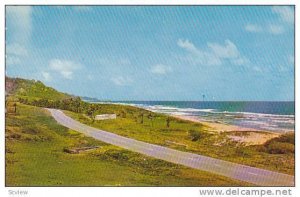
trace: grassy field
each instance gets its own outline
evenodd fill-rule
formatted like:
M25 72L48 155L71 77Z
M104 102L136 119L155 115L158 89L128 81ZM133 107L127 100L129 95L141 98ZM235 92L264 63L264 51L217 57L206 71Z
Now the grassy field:
M86 137L81 134L58 125L45 109L28 105L18 104L16 114L10 112L6 114L6 130L5 134L6 140L6 186L245 186L249 184L213 174L192 169L160 160L151 158L137 153L132 152ZM99 146L99 148L77 154L70 154L63 150L91 146Z
M86 115L67 111L65 113L75 119L76 119L85 124L121 135L147 142L157 144L184 151L191 152L238 163L260 168L271 170L294 175L294 152L287 152L276 154L277 152L266 151L266 149L263 145L249 146L245 146L231 140L227 137L227 133L220 133L212 132L211 129L199 123L195 123L170 117L170 125L168 128L166 125L167 116L160 114L154 114L155 118L151 119L147 118L151 112L136 108L126 111L125 106L113 105L102 105L103 113L110 112L119 114L118 118L113 120L93 121ZM144 114L143 123L141 123L141 117L138 115L142 113ZM123 113L119 113L121 107ZM294 145L287 143L289 147ZM106 109L116 109L109 111ZM294 133L290 135L294 138Z

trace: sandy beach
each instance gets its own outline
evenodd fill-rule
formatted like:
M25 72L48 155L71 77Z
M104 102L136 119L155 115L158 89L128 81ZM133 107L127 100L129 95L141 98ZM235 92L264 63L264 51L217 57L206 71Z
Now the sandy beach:
M182 116L174 115L173 117L194 122L200 123L210 128L210 130L219 133L224 132L228 133L227 137L232 140L247 145L255 145L262 144L269 140L273 138L278 137L283 134L271 131L257 130L257 129L241 127L240 126L224 124L221 123L204 121L192 116Z
M221 123L213 122L204 121L192 116L184 116L174 115L173 117L194 122L197 122L205 125L209 127L214 131L218 132L222 132L239 131L258 131L257 129L247 128L234 125L225 124Z

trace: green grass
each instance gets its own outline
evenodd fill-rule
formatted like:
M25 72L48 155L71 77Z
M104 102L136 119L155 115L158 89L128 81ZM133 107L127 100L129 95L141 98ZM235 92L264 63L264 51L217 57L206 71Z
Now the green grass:
M294 175L294 153L288 152L285 154L270 154L269 152L261 151L260 146L245 146L232 141L227 138L227 133L216 133L211 131L211 129L199 123L195 123L174 118L171 118L170 127L167 129L166 122L167 116L160 114L156 114L151 112L136 108L126 111L125 106L115 105L102 105L101 109L110 109L109 113L119 113L120 110L125 111L126 115L125 117L120 115L117 119L111 120L93 121L88 117L82 114L74 113L66 110L65 113L75 119L76 119L85 124L111 132L124 136L147 142L164 146L184 151L191 152L208 156L233 162L284 173ZM143 124L139 123L141 118L137 118L140 113L144 113L144 120ZM156 116L152 121L146 117L150 114L150 112ZM104 110L98 113L104 113L109 110Z
M6 114L6 130L5 134L6 140L6 186L245 186L249 184L213 174L193 169L152 158L116 147L93 139L85 136L77 132L58 125L48 112L40 108L26 105L18 104L17 114L10 113ZM66 148L72 148L85 147L88 146L100 146L100 148L76 154L69 154L62 151Z
M71 96L65 93L62 93L58 91L53 88L45 86L41 81L23 79L19 78L12 78L6 77L6 84L9 84L10 84L11 88L7 88L9 93L13 94L17 97L30 100L39 99L43 99L56 100L63 99L71 97Z

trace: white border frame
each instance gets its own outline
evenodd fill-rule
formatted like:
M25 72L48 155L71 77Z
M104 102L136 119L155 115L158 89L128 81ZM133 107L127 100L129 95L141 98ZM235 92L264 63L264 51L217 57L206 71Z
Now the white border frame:
M227 0L221 2L217 0L202 0L201 2L197 0L174 0L171 2L167 0L145 0L141 1L135 0L112 0L108 1L102 0L80 0L64 1L54 0L50 2L46 0L2 0L0 10L0 22L1 32L0 47L2 53L0 57L1 68L0 77L1 94L0 101L0 112L1 116L0 125L0 145L1 149L0 158L0 170L1 174L0 183L1 188L0 193L1 196L23 196L21 195L9 195L9 190L27 190L30 194L24 196L36 197L45 196L70 196L74 197L85 196L116 196L120 197L127 196L141 196L145 197L162 196L170 196L174 197L189 196L199 196L199 189L212 189L215 187L28 187L24 188L16 187L5 187L5 176L4 178L5 163L4 159L5 155L5 146L4 142L5 138L5 130L4 126L5 118L4 103L5 95L4 91L5 83L5 62L4 58L5 44L5 33L4 29L5 21L5 5L59 5L57 4L66 5L155 5L236 5L295 5L295 66L295 102L296 110L295 114L296 122L296 164L300 163L299 162L300 141L297 131L299 131L300 117L298 116L299 106L296 98L300 98L300 94L297 90L300 84L299 80L296 79L300 76L300 70L296 68L297 57L300 57L300 53L297 49L300 43L299 39L297 37L299 30L299 25L298 5L300 5L299 1L293 0L276 0L272 1L268 0L253 0L249 1L243 0ZM300 196L300 174L296 165L296 187L292 187L278 188L274 187L244 188L247 189L269 189L273 190L278 189L292 189L292 196ZM219 189L227 189L230 187L216 187Z

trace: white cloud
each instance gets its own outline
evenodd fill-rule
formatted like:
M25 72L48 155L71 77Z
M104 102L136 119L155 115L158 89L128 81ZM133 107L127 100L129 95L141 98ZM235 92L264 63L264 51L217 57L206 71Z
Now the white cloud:
M30 6L7 6L6 9L6 16L8 21L11 26L10 25L11 30L10 30L13 42L22 45L26 44L29 40L31 36L32 26L32 16L31 18L32 12L32 7Z
M247 58L243 56L238 56L240 57L231 60L233 64L238 65L243 65L251 63L249 62L251 61Z
M279 35L284 33L285 31L285 29L282 23L278 22L275 22L275 24L265 24L265 26L263 27L259 25L255 24L248 24L244 27L246 31L255 33L264 32L270 33L275 35ZM293 11L292 7L286 6L273 6L272 8L272 12L278 15L281 20L281 21L285 22L289 24L293 24L294 22L294 9Z
M23 46L19 44L15 43L13 44L7 45L6 49L6 53L11 55L20 56L27 56L28 54L28 53L27 49Z
M162 64L158 64L156 65L155 65L150 68L150 72L152 72L154 74L163 75L168 73L172 71L171 67L169 66L167 66Z
M6 46L6 63L8 66L12 65L16 65L20 64L25 57L27 57L28 53L27 49L22 46L22 45L15 43Z
M118 76L116 77L111 78L111 80L115 85L120 86L127 86L129 85L134 81L129 77Z
M7 33L9 33L10 37L10 42L6 44L6 62L8 66L11 65L17 65L21 63L28 54L27 47L30 40L32 28L32 21L31 17L32 13L32 8L29 6L7 6L6 9L6 18L8 22L9 26L10 29L6 29Z
M79 69L83 66L81 64L67 60L64 60L54 59L50 61L49 65L50 69L55 71L61 74L61 76L62 76L67 79L72 79L74 71Z
M280 16L281 20L282 20L288 23L294 23L294 9L293 11L292 7L286 6L274 6L272 9L272 11Z
M190 55L190 56L186 58L191 62L195 64L210 65L219 65L221 64L221 60L212 53L204 50L200 50L199 48L195 47L195 45L191 42L189 40L185 40L179 39L177 43L178 46L186 50Z
M179 39L177 43L179 47L183 48L184 49L185 49L191 53L198 55L198 54L202 52L200 51L195 47L193 43L192 44L189 40L185 40Z
M221 59L229 59L231 62L232 63L236 65L243 65L249 63L249 59L241 55L235 44L229 40L225 40L225 45L223 45L216 43L208 43L208 47L212 50L215 56Z
M52 77L50 74L50 73L42 71L44 72L41 73L43 78L47 81L51 81Z
M239 56L239 50L238 52L237 48L234 43L233 43L229 40L225 40L225 45L223 45L216 43L209 43L207 44L208 46L213 52L217 57L224 58L238 58Z
M11 55L7 55L6 58L6 64L7 66L14 65L19 65L21 63L21 59L19 57Z
M240 54L240 53L235 44L229 40L225 40L225 44L213 43L207 43L207 48L202 50L196 47L195 46L194 44L187 40L183 41L184 40L180 40L177 42L178 46L179 46L189 52L191 56L188 58L193 61L197 64L206 65L220 65L226 60L230 61L232 64L237 65L241 65L246 64L250 62L247 58Z
M269 25L268 30L271 34L278 35L284 33L285 30L284 30L283 26L279 25Z
M261 30L263 30L261 26L254 24L248 24L245 26L245 30L249 32L258 33L263 31Z

